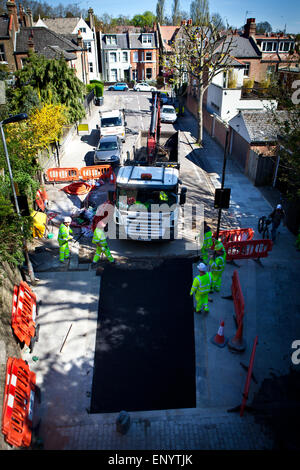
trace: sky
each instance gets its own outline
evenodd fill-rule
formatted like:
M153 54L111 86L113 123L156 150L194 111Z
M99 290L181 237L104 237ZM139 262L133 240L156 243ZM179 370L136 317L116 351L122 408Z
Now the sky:
M220 14L226 25L226 19L230 26L239 27L245 23L245 19L251 17L255 18L257 23L267 21L271 24L273 31L286 29L287 33L300 33L300 4L299 0L251 0L249 3L238 0L209 0L210 12ZM155 15L157 0L148 0L144 3L139 0L131 0L127 1L121 0L74 0L48 0L47 4L54 5L60 3L66 5L71 3L75 3L82 9L93 8L95 15L100 16L105 12L114 17L121 15L132 17L136 14L140 14L147 10L152 11ZM189 12L191 0L180 0L180 9ZM167 15L171 15L173 0L165 0L165 10Z

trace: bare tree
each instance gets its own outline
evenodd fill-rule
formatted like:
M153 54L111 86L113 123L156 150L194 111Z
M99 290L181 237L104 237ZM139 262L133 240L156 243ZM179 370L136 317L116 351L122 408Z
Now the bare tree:
M190 16L192 20L194 25L203 25L208 23L209 21L209 1L207 0L194 0L191 2L190 9Z
M157 3L156 8L156 12L157 22L161 24L165 23L164 22L165 14L165 0L158 0Z
M205 92L215 76L221 72L229 70L232 66L231 47L233 36L229 35L221 37L217 27L213 23L209 22L204 25L194 26L188 22L188 24L182 26L172 46L172 53L168 57L168 67L173 70L173 74L180 82L182 75L187 75L189 81L190 87L196 91L197 101L197 106L198 134L197 141L199 145L203 145L203 97Z
M179 24L180 22L180 14L179 5L180 1L178 0L173 0L172 15L172 24L175 26Z

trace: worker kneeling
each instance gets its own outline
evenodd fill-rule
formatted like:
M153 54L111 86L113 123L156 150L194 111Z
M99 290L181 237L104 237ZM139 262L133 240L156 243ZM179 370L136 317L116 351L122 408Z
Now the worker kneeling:
M212 287L211 292L216 291L214 292L219 292L221 288L222 276L226 263L226 252L224 253L223 249L218 249L220 250L215 250L213 259L210 259L209 264L212 275Z
M96 252L93 258L93 264L95 265L99 260L102 254L103 253L104 253L107 259L112 263L115 261L112 255L108 246L104 230L104 224L100 221L97 226L94 232L92 243L96 244Z
M208 293L210 292L212 283L212 277L210 272L207 272L207 268L204 263L200 263L197 267L199 271L199 275L194 278L190 294L191 295L195 294L196 306L196 313L200 313L202 309L206 312L209 312L208 301Z

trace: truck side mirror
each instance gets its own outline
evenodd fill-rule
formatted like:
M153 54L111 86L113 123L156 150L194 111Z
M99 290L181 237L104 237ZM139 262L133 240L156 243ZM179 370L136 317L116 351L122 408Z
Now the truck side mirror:
M180 195L180 199L179 203L180 205L184 205L186 201L186 197L187 189L186 187L182 187Z

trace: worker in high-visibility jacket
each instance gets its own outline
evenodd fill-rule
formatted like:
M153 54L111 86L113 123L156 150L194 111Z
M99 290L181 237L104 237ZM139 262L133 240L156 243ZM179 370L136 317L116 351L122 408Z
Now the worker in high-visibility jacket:
M225 262L226 260L226 250L221 240L219 240L213 239L214 247L215 252L220 251L222 251L222 253L224 256Z
M69 243L68 242L74 238L71 235L73 232L70 226L72 220L71 217L64 217L63 223L60 225L58 234L59 254L59 261L62 262L69 259L70 255L69 247Z
M195 308L196 313L200 313L202 309L206 312L209 313L208 300L208 295L211 289L212 282L212 278L211 273L207 271L207 267L204 263L200 263L197 267L199 271L199 275L194 278L190 293L190 295L195 294L196 306L196 310Z
M92 239L92 243L96 244L96 252L93 258L93 260L92 264L95 265L99 260L102 254L103 253L104 253L107 259L112 263L115 261L112 255L108 246L104 230L104 224L100 221L97 225L94 231L94 234Z
M224 253L222 249L218 249L220 250L215 250L214 256L210 259L209 264L209 268L212 275L212 285L211 292L219 292L221 288L222 276L223 273L226 265L226 253Z
M209 225L204 220L204 237L203 244L200 251L203 262L207 264L209 260L208 258L209 252L213 244L212 233L212 231Z

